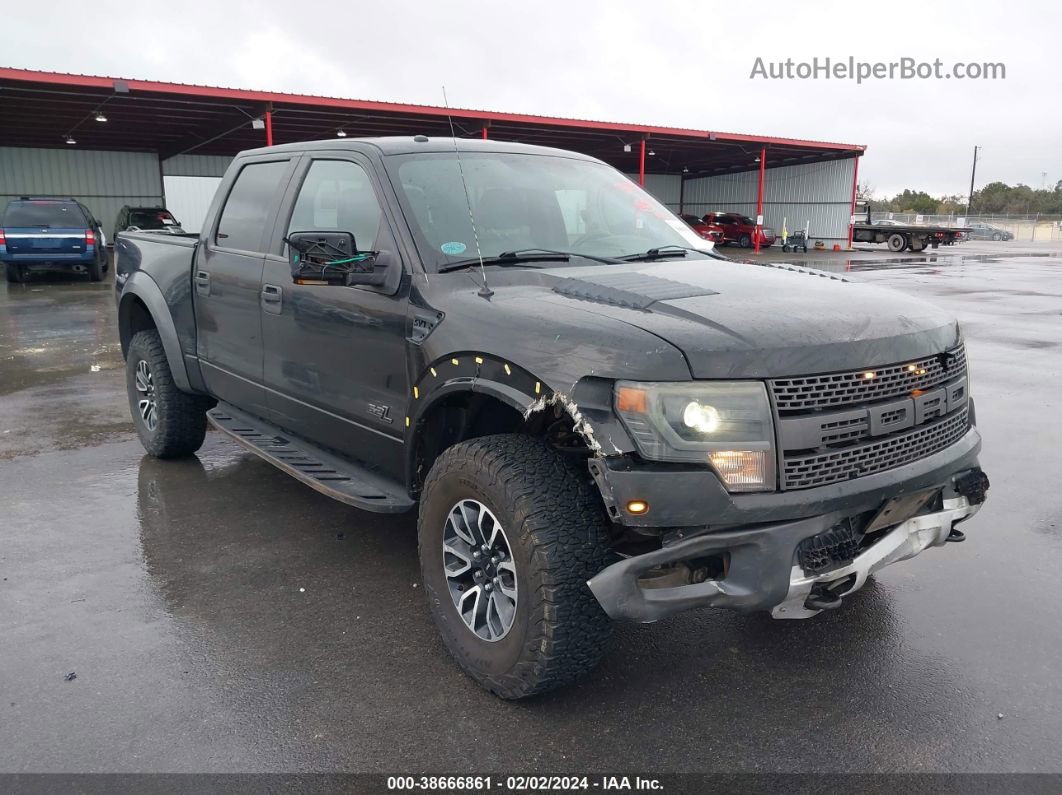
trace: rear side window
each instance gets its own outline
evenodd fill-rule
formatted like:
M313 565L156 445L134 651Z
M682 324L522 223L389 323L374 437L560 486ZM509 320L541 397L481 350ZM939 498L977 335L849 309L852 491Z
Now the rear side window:
M215 242L221 247L239 250L257 252L262 250L263 234L277 195L279 183L288 166L288 161L274 161L272 162L250 164L242 168L226 200L217 229Z
M87 221L79 206L71 202L48 201L40 200L10 202L3 216L3 227L51 227L60 228L64 227L87 228Z

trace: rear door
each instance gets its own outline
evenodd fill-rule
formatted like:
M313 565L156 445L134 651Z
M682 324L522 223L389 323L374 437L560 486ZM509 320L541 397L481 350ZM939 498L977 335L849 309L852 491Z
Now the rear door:
M260 301L264 252L276 218L280 201L294 168L297 155L254 157L241 161L237 173L220 186L221 200L210 227L203 231L193 274L194 303L196 312L197 348L205 383L213 395L246 411L262 416L268 413L262 379L263 358Z
M90 222L78 204L69 200L31 199L10 202L3 218L7 250L10 259L17 261L58 261L83 259L87 250L86 230L90 229Z
M264 374L274 423L317 443L371 464L396 477L401 477L405 408L410 397L406 364L406 323L408 280L401 279L402 263L386 202L381 199L383 187L370 163L357 153L339 152L307 155L290 189L285 213L278 221L272 250L266 257L262 299L263 303ZM295 284L292 279L283 237L294 231L350 231L360 251L379 251L378 262L387 263L393 278L380 287Z

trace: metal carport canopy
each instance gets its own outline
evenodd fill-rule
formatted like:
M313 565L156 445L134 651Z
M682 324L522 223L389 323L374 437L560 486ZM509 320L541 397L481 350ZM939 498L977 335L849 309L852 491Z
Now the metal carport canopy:
M353 137L422 134L440 136L450 135L449 114L459 136L483 136L579 151L599 158L627 173L637 173L643 160L645 173L711 176L758 169L756 159L766 148L768 168L861 156L866 146L777 137L476 110L327 97L36 71L0 67L0 146L95 149L157 152L162 160L183 153L229 155L266 144L269 132L274 144L335 137L340 130ZM95 121L101 113L107 122ZM266 123L254 127L256 118Z

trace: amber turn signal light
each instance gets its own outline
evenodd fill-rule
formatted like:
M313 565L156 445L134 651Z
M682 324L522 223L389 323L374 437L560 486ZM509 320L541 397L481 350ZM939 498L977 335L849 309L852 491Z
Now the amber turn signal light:
M629 387L622 387L617 390L616 399L616 406L617 410L622 412L641 413L643 414L647 412L647 394L645 390Z
M629 513L636 515L646 514L649 509L648 503L642 500L631 500L626 504L626 508Z

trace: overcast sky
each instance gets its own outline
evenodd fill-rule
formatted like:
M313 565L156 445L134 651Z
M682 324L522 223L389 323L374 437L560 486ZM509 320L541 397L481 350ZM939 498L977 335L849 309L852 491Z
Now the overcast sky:
M967 192L973 145L983 145L977 185L996 180L1039 187L1062 179L1062 102L1060 98L1062 3L1025 0L1006 2L774 2L595 2L436 0L432 2L291 1L130 3L95 0L89 4L53 0L40 8L31 3L5 3L0 66L439 105L443 83L453 106L857 143L869 146L859 174L882 196L910 187L937 194ZM874 80L858 85L853 81L749 79L755 61L809 61L814 57L888 62L907 56L920 61L1003 62L1005 80Z

